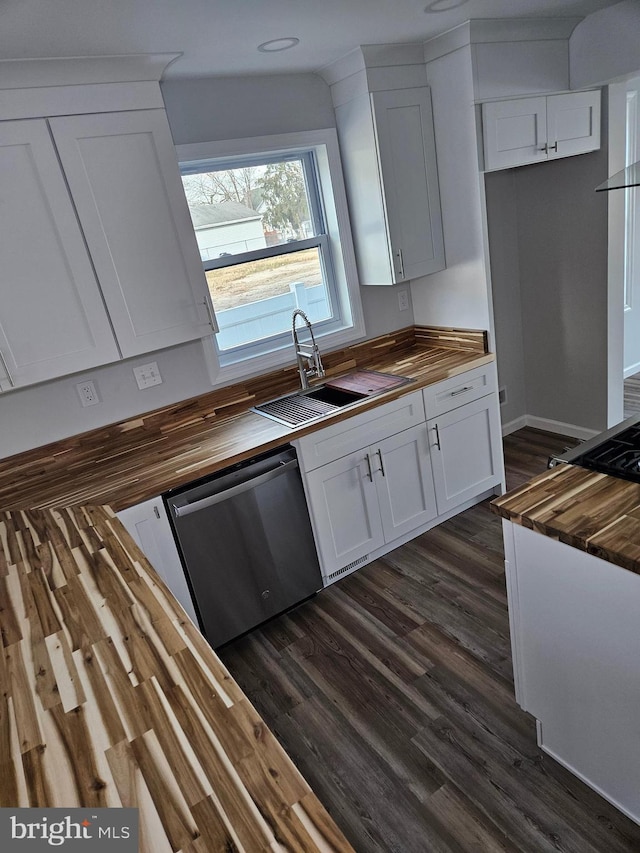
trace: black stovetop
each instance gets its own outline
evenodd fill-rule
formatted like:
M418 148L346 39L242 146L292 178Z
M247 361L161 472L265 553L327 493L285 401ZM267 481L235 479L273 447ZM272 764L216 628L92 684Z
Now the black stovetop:
M625 429L594 447L590 450L571 459L572 464L576 464L596 471L640 483L640 422Z

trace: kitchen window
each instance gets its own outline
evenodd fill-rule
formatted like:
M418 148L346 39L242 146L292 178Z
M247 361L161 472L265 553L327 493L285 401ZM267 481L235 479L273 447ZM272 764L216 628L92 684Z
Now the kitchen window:
M253 359L258 359L261 368L291 360L291 318L293 310L301 307L310 318L317 336L334 347L364 334L354 261L335 132L317 131L309 133L178 148L183 184L219 328L215 336L216 359L226 378L250 371Z

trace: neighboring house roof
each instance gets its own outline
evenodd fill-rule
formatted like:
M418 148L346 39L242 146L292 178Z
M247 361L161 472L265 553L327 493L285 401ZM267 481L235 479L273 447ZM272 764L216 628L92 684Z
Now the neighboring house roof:
M238 221L252 219L262 219L261 214L242 203L229 201L220 203L191 205L190 210L193 223L195 229L212 227Z

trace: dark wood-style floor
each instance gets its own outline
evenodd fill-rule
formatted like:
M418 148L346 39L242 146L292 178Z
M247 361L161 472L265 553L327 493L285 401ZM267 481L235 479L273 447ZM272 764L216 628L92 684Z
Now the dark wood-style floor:
M484 502L336 583L302 606L221 650L220 655L357 851L364 853L438 853L442 851L510 851L592 853L640 852L640 828L537 748L534 720L514 702L500 522ZM547 455L575 442L526 428L505 439L509 488L545 469Z

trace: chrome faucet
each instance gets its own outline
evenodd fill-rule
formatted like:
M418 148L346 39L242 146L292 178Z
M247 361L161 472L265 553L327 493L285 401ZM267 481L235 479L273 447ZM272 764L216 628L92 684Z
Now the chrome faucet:
M293 311L292 320L292 335L302 389L305 390L310 387L309 378L314 377L320 378L324 377L325 373L322 363L319 349L315 341L312 325L304 311L297 309ZM300 344L297 333L296 324L296 320L299 315L303 319L309 331L311 338L311 345ZM304 362L306 358L306 367Z

